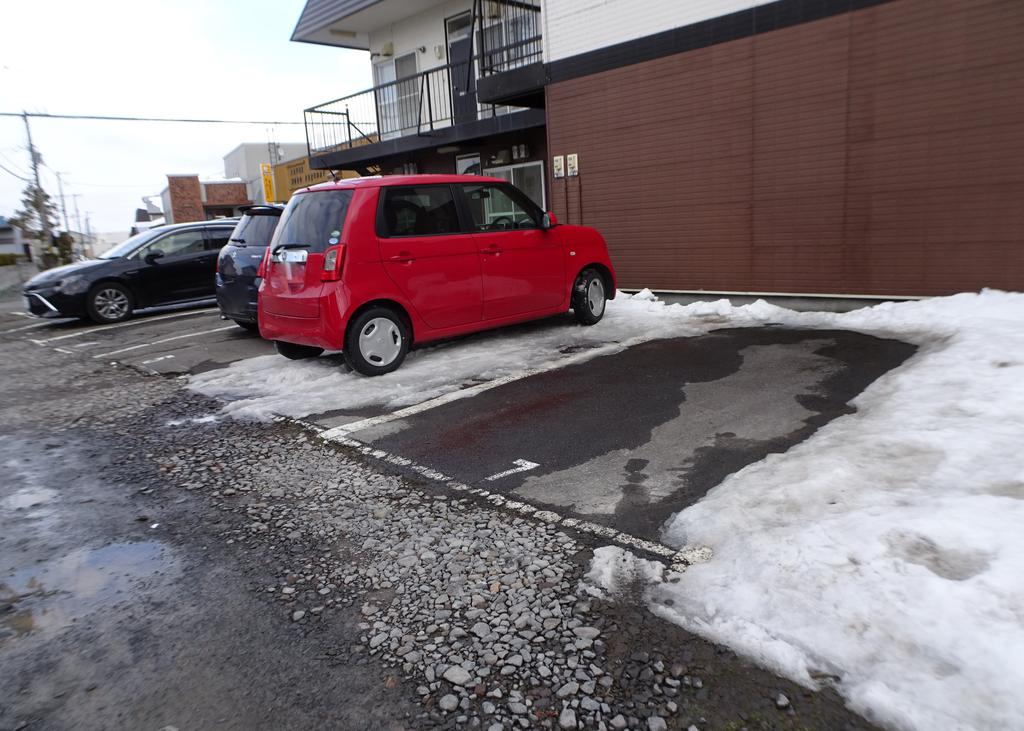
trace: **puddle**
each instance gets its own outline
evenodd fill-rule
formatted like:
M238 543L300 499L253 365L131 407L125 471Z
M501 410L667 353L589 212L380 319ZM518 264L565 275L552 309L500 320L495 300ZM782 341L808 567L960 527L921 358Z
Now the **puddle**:
M56 491L49 488L38 486L31 486L16 491L2 500L3 507L12 510L18 510L45 507L52 499L56 495Z
M108 605L126 599L131 594L147 587L147 579L177 571L177 562L167 545L157 542L136 542L132 543L117 543L97 548L80 548L54 560L40 563L11 573L0 581L0 640L28 634L51 635L79 619Z

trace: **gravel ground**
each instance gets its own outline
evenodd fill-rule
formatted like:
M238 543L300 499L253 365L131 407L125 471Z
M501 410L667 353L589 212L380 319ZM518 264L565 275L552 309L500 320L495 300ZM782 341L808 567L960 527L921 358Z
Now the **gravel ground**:
M78 469L95 470L102 482L122 486L139 516L158 525L150 533L182 549L216 544L208 559L227 566L262 626L303 651L295 659L318 678L352 672L390 693L377 696L358 686L328 701L349 708L348 717L335 717L335 728L384 727L376 705L391 704L387 721L397 728L570 729L867 729L873 727L845 709L833 691L810 693L665 622L623 599L598 600L580 586L595 542L449 493L442 487L384 472L352 452L324 443L297 425L239 422L217 417L219 404L184 390L179 382L65 357L27 345L8 343L0 357L8 374L0 416L3 437L45 433L59 440L104 445L102 461L80 452ZM282 677L278 701L267 704L264 727L324 727L322 718L289 715L287 700L302 683L301 673ZM243 651L218 656L219 672L229 676L254 660ZM184 575L172 601L189 601L190 578ZM24 637L0 639L0 660ZM45 672L14 652L23 672ZM30 724L14 728L48 728L45 713ZM61 389L38 375L60 372ZM17 702L2 701L19 718ZM329 702L307 695L301 703Z

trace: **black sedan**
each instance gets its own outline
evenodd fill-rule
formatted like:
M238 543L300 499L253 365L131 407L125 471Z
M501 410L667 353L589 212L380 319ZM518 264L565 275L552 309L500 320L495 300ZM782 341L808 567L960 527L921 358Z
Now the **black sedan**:
M227 242L238 219L219 219L210 221L161 226L139 234L116 246L98 258L47 270L29 280L23 288L28 312L45 317L87 317L99 323L111 323L128 319L136 309L163 305L196 302L213 298L215 291L215 269L219 251Z

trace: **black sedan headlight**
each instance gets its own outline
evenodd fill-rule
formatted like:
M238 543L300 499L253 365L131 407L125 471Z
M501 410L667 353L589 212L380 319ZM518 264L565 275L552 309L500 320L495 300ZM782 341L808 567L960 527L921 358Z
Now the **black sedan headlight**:
M74 295L83 293L89 289L89 281L83 275L72 275L61 279L57 286L57 291L66 295Z

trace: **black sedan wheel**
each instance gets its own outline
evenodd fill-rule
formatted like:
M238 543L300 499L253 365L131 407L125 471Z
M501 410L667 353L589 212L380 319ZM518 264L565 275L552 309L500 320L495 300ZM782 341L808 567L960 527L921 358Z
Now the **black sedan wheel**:
M131 292L125 286L115 282L104 282L93 288L87 296L87 310L90 318L99 323L112 323L126 320L131 317L133 310L133 298Z

